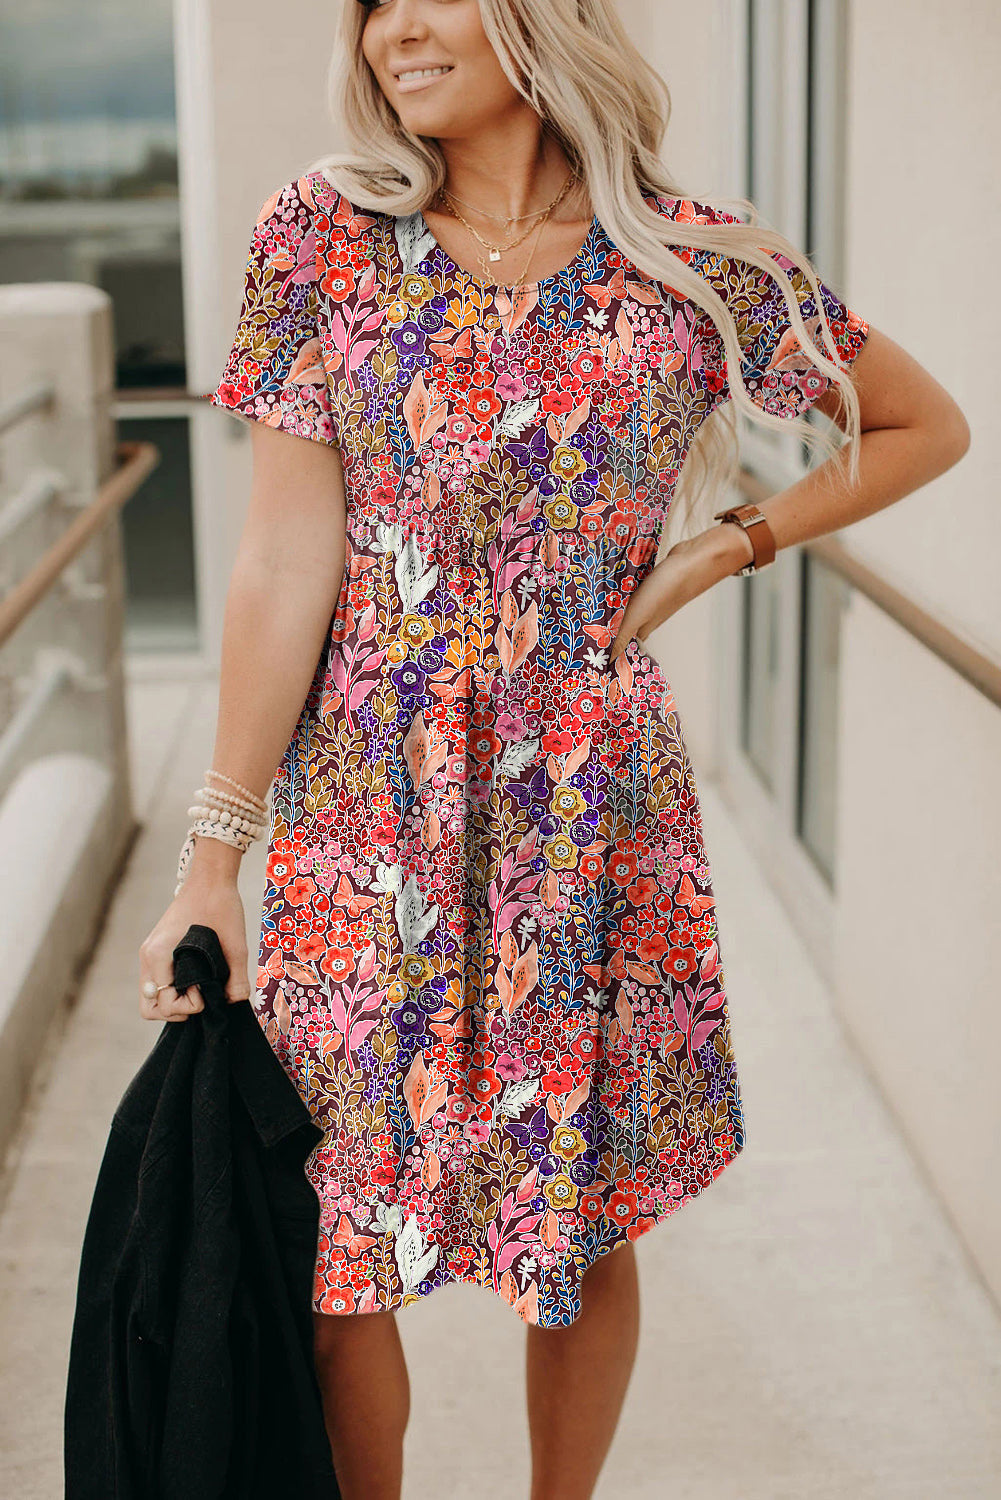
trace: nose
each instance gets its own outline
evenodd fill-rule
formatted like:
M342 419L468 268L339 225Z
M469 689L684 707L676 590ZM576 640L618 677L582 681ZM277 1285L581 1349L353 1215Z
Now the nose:
M387 37L398 43L412 37L425 37L428 32L427 22L422 19L422 11L419 0L395 0L384 19Z

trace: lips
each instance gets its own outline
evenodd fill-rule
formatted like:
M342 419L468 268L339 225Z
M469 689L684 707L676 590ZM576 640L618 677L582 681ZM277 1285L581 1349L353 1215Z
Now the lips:
M399 88L406 89L425 86L449 75L454 69L454 65L426 65L408 67L392 74ZM412 73L419 75L414 77L405 77L401 75ZM444 71L429 71L440 68Z

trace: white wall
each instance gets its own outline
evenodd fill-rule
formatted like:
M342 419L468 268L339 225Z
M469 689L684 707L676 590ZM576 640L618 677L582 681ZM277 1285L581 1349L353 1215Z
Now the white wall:
M996 1067L1001 1040L997 995L1001 958L998 767L1001 762L1001 712L863 600L855 600L845 619L839 800L839 1005L916 1152L927 1168L989 1284L1001 1299L1001 1200L997 1191L1001 1109ZM848 529L845 540L881 572L996 658L1001 658L1001 537L996 476L998 429L989 351L1001 335L997 297L989 285L1001 256L1001 199L993 182L1001 119L997 82L1001 48L1001 11L988 0L963 0L946 7L929 0L869 0L852 6L848 274L858 310L915 356L959 402L972 426L972 446L959 466L893 507Z
M856 595L845 615L842 642L834 950L837 1006L989 1285L1001 1299L1001 1198L995 1189L1001 1137L1001 1093L995 1080L1001 1032L997 999L1001 954L998 766L1001 762L1001 713L865 600ZM920 361L960 403L973 429L972 448L959 466L899 504L844 531L841 538L892 581L988 653L1001 660L1001 533L997 492L995 392L987 353L1001 333L991 277L1001 258L1001 199L994 185L996 143L1001 137L1001 10L989 0L858 0L850 8L844 289L854 307ZM735 9L631 0L622 15L671 86L676 104L664 159L687 188L741 192L732 149L741 129L729 61ZM697 776L721 765L713 694L723 661L713 642L721 595L691 603L650 639L674 687Z
M727 20L730 8L726 1L696 7L681 0L623 0L619 11L633 39L669 86L672 109L662 157L671 176L688 195L710 199L741 194L744 185L737 174L734 147L739 99L733 87L732 29ZM692 759L697 781L717 771L717 658L718 600L707 594L691 602L647 638L646 647L657 658L673 688L682 731Z
M303 0L294 8L292 25L276 24L274 7L257 0L176 0L175 9L186 338L189 389L211 391L220 378L239 315L244 270L257 211L268 195L302 171L317 156L339 145L326 105L327 73L341 7L326 0ZM217 661L227 583L249 495L250 441L244 426L208 404L192 423L192 468L198 597L204 653Z

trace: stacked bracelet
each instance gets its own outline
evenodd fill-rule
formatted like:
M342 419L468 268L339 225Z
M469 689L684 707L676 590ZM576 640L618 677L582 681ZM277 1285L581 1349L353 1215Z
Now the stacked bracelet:
M263 835L268 804L244 786L219 772L209 769L204 773L235 788L238 795L208 784L197 788L195 795L198 800L188 808L188 813L194 820L190 827L179 858L175 890L176 897L184 883L194 851L196 836L211 837L236 847L242 854L254 840Z

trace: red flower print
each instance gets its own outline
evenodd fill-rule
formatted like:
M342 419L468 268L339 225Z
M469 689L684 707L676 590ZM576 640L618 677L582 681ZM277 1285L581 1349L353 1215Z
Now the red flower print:
M348 1285L335 1285L329 1287L323 1294L318 1308L322 1312L331 1314L348 1313L354 1313L356 1304L355 1291Z
M669 952L666 964L667 970L676 981L686 981L697 966L698 959L696 951L691 948L672 948Z
M548 413L552 413L556 415L567 415L574 410L577 404L575 397L570 393L560 390L549 389L544 393L541 403L542 409Z
M622 850L615 850L608 864L608 871L610 878L622 887L626 887L635 879L637 872L637 855L633 852Z
M575 1086L575 1079L570 1072L560 1069L555 1069L544 1074L541 1081L543 1087L549 1094L562 1095L569 1093Z
M656 931L645 936L637 943L636 952L637 958L648 963L656 963L668 949L667 939L663 933Z
M588 1032L579 1034L572 1042L570 1048L573 1055L582 1062L586 1064L595 1062L601 1054L601 1045L598 1037L594 1033Z
M292 846L290 840L277 840L269 853L266 863L267 878L269 882L283 888L295 875L295 862L292 856Z
M580 353L573 361L570 367L576 377L585 382L592 382L601 378L604 372L604 361L600 352L588 352Z
M604 702L600 695L586 691L579 694L573 701L571 707L571 714L577 720L586 724L600 719L604 713Z
M639 1211L637 1194L633 1192L626 1192L616 1191L611 1194L605 1212L608 1218L620 1225L627 1224L636 1217Z
M285 898L291 905L298 906L307 905L316 889L315 883L310 877L301 875L294 878L285 886Z
M326 267L319 281L320 289L335 302L343 302L355 291L356 277L353 268L344 264L331 264Z
M468 399L468 409L480 423L488 422L501 408L502 404L492 389L471 393Z
M329 947L320 961L321 970L326 973L332 978L339 981L345 980L355 970L355 956L353 950L347 947Z
M481 1103L489 1100L502 1089L502 1082L493 1068L471 1069L469 1076L470 1090L475 1100Z
M311 933L302 937L296 945L294 950L297 958L302 962L310 962L320 957L326 950L326 941L320 933Z
M644 875L637 878L631 885L628 892L629 898L635 906L640 907L652 903L658 891L658 882L651 876Z
M627 546L636 530L636 518L624 509L619 509L612 514L605 523L604 530L609 540L617 546L623 548Z
M592 1221L597 1219L602 1215L604 1208L602 1196L597 1192L586 1192L581 1195L577 1205L578 1212L585 1218Z
M479 761L485 762L491 759L501 748L503 743L499 737L492 729L484 727L471 731L466 745L470 753Z

